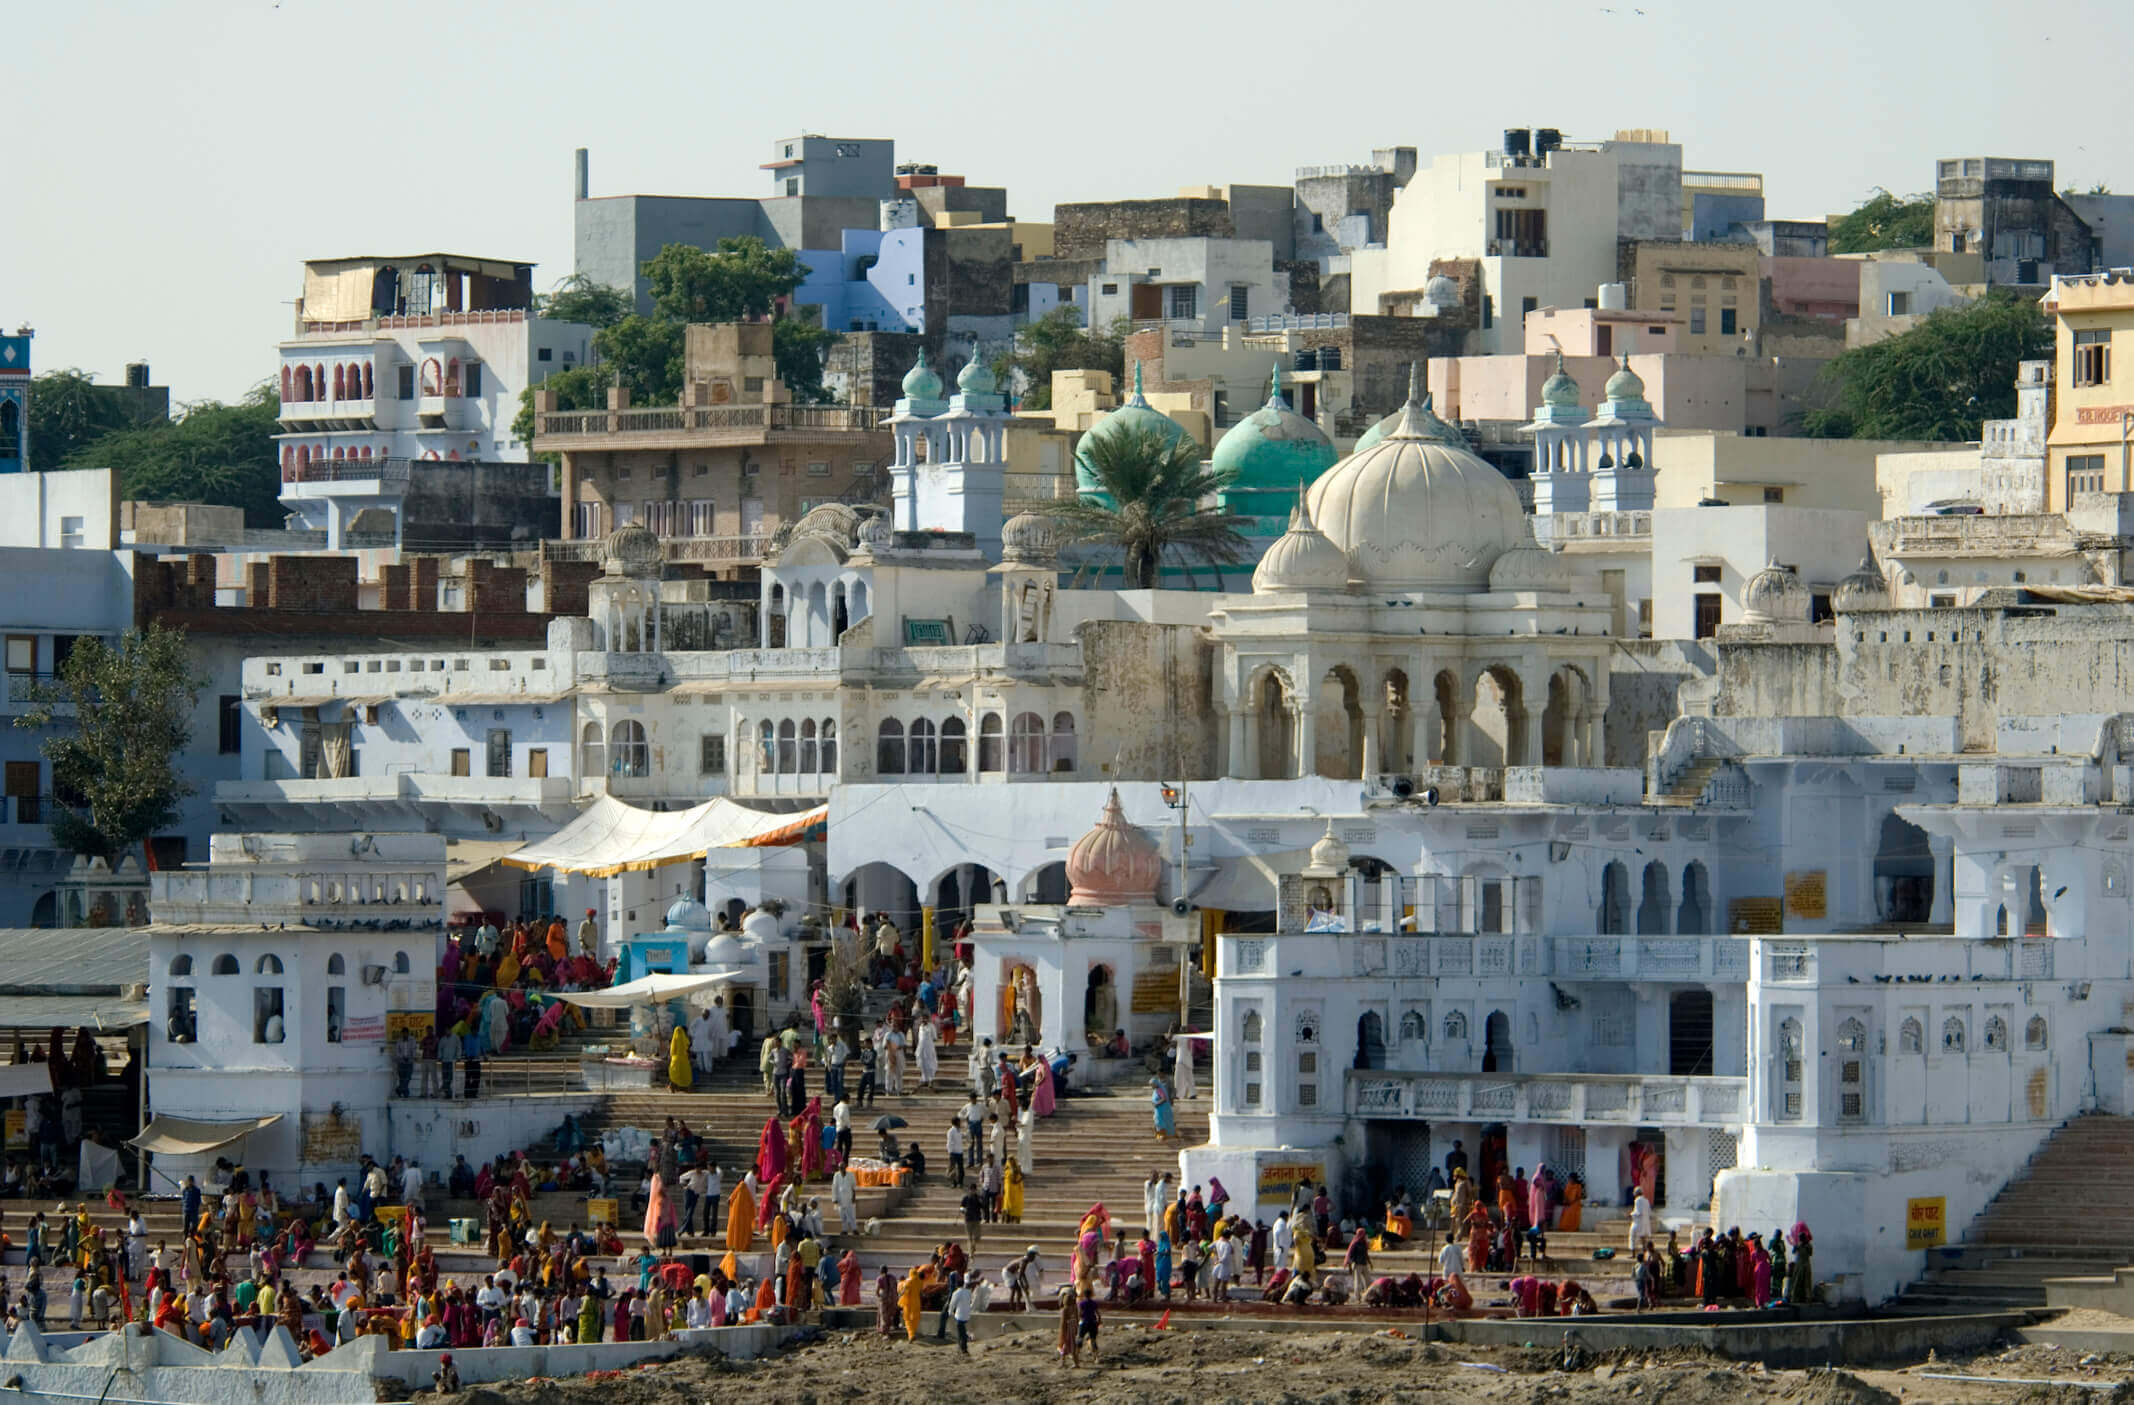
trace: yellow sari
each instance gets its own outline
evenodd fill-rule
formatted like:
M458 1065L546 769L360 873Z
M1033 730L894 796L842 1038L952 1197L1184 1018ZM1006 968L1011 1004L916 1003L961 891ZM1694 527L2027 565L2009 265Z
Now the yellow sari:
M1001 1217L1005 1222L1020 1223L1023 1210L1025 1177L1019 1162L1012 1157L1008 1160L1006 1178L1002 1193L1001 1208Z

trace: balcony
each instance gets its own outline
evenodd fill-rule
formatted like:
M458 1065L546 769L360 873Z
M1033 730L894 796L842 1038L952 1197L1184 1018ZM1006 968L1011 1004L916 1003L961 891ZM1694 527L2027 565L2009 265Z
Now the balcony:
M412 474L411 461L406 459L318 460L282 468L283 498L343 497L368 493L384 496L400 496L406 493Z
M278 420L287 428L306 431L367 429L376 427L377 401L367 397L359 399L292 401L281 403Z
M538 416L537 446L542 450L605 449L678 449L762 444L774 438L822 440L864 433L880 433L884 412L870 407L808 406L756 404L545 412Z
M0 674L0 716L20 715L35 705L37 691L51 687L57 680L57 674L8 671ZM54 717L73 716L74 709L71 702L55 702L53 708Z
M1492 238L1487 242L1486 255L1492 257L1545 258L1549 256L1547 240L1524 240Z
M1545 978L1563 981L1706 983L1746 982L1749 974L1749 939L1715 936L1559 936L1481 932L1378 936L1365 934L1295 932L1273 936L1225 936L1218 949L1219 976L1251 978L1282 970L1326 969L1323 951L1304 952L1302 946L1338 943L1342 968L1353 978L1407 979Z
M1737 1127L1747 1116L1747 1079L1738 1077L1685 1077L1650 1075L1531 1075L1452 1073L1414 1073L1351 1069L1346 1076L1346 1113L1354 1117L1579 1125Z
M770 539L767 533L743 535L670 538L662 538L664 559L669 562L742 563L759 560ZM578 540L550 540L542 543L543 558L550 561L600 563L605 541L593 539Z

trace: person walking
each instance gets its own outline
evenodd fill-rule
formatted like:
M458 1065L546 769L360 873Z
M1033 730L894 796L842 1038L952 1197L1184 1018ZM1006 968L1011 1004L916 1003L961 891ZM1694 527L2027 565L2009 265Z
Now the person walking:
M946 1138L949 1184L955 1187L963 1186L965 1178L965 1166L963 1128L960 1119L952 1116L949 1122Z
M969 1323L973 1308L974 1294L968 1278L959 1275L949 1301L948 1310L955 1322L958 1351L968 1357Z

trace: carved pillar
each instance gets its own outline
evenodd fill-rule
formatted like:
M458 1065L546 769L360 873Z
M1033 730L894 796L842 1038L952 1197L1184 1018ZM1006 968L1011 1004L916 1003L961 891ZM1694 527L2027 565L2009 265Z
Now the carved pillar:
M1294 776L1300 778L1314 776L1316 768L1316 711L1309 698L1300 698L1294 706Z
M1247 710L1238 708L1228 710L1229 728L1229 758L1227 775L1233 778L1247 778Z

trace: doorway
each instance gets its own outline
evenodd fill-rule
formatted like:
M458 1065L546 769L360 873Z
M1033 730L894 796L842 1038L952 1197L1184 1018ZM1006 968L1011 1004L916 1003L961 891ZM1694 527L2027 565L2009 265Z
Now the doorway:
M1509 1017L1504 1011L1492 1011L1485 1020L1485 1046L1481 1071L1508 1073L1514 1071L1514 1055Z
M1356 1049L1353 1065L1356 1069L1372 1070L1385 1068L1386 1057L1383 1020L1376 1011L1365 1011L1358 1020Z
M1671 1076L1710 1076L1713 1072L1714 1007L1712 993L1702 989L1677 991L1671 998L1669 1009L1669 1059Z

